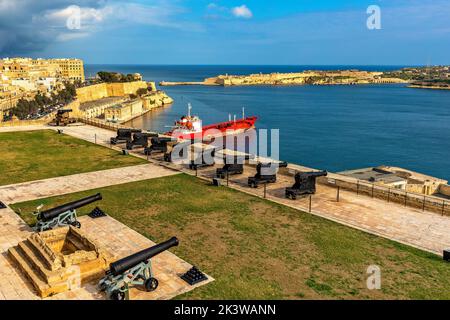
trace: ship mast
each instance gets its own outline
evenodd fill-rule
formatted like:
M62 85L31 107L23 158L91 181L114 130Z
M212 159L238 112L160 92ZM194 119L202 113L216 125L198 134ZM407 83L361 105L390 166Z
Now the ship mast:
M191 103L188 103L188 118L192 117L191 116L191 110L192 108Z

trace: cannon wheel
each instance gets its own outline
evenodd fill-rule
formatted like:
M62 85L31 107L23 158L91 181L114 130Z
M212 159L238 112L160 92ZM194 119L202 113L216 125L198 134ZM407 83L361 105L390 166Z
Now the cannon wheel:
M125 292L122 292L118 290L116 290L111 293L111 299L114 300L125 300L125 296L126 296Z
M145 281L145 287L147 291L147 292L151 292L157 289L158 285L158 280L155 278L150 278Z
M75 221L71 223L71 225L77 228L81 228L81 223L79 221Z

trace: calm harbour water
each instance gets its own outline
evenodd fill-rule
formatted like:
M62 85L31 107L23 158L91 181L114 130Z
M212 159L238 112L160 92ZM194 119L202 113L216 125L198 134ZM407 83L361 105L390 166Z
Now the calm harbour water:
M131 122L135 126L156 131L167 131L166 127L187 112L187 102L193 105L193 113L200 116L205 124L228 120L228 113L240 116L242 107L246 109L246 115L258 115L257 128L280 129L280 159L316 168L337 171L374 166L383 164L402 167L450 180L450 91L411 89L401 85L363 85L359 86L337 86L233 87L229 88L219 87L185 86L161 88L176 100L172 106L156 110ZM380 70L397 69L401 67L353 67L343 66L328 67L306 66L191 66L87 65L86 75L92 75L101 70L128 73L139 72L148 81L200 81L207 77L228 73L235 74L300 71L310 69L338 69L357 68L367 70Z

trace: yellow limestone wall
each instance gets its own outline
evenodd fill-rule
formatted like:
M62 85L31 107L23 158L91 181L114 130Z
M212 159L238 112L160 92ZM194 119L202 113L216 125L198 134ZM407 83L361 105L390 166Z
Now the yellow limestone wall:
M123 96L131 94L136 94L137 90L143 88L147 88L147 83L144 81L133 81L135 82L115 83L103 83L90 86L83 87L77 89L77 98L80 103L96 100L108 97L116 97Z
M148 87L146 82L142 81L134 81L136 82L116 83L111 83L107 84L107 93L109 97L116 96L123 96L131 94L136 94L136 92L140 89L144 88L144 89Z

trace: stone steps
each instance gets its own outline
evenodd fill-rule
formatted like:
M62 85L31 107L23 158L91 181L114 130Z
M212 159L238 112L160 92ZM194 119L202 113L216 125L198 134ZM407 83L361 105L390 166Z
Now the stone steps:
M41 256L37 254L36 253L33 249L33 248L29 243L27 239L26 241L20 242L18 244L16 248L16 249L21 255L23 257L26 259L32 269L36 271L40 276L42 278L45 280L49 279L48 278L48 273L52 270L49 270L43 262L43 260Z
M43 298L71 290L75 290L90 281L97 280L103 276L109 260L108 256L99 250L96 245L89 240L77 229L67 227L40 233L35 233L8 250L8 254L10 258L15 265L15 269L20 271L29 281L36 290L38 295Z
M30 248L37 253L37 255L42 258L41 259L47 268L53 271L55 267L54 263L53 258L49 256L47 252L43 250L40 244L35 241L32 237L30 237L26 240L30 246Z
M26 245L24 245L24 242L20 243L15 247L10 248L8 252L13 261L17 264L22 273L30 280L33 286L41 297L45 297L69 290L69 285L67 279L62 279L57 273L53 272L44 266L38 255L33 254L31 249Z
M28 259L24 258L17 248L19 247L13 247L8 250L9 255L13 261L17 264L20 270L29 280L40 296L44 296L44 295L50 288L39 273L34 268L29 265Z
M31 267L48 283L56 283L62 281L62 280L59 273L51 270L44 261L43 257L40 255L38 250L31 244L29 240L27 240L19 243L17 248L24 258L25 257Z

